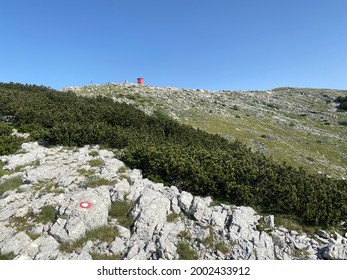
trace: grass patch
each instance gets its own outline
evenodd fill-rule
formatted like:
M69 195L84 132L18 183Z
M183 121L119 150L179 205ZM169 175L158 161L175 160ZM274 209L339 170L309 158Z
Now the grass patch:
M181 231L178 235L179 238L184 239L190 241L191 239L191 235L188 231L184 230L185 231Z
M175 222L180 217L179 214L173 212L167 215L167 222L170 223Z
M20 165L16 166L14 170L6 171L8 170L3 170L3 168L5 165L1 160L0 163L0 177L4 175L8 175L19 172L24 168L28 166L36 167L40 166L40 160L36 160L33 162L28 164L22 165Z
M89 176L85 179L87 180L82 181L79 185L80 188L85 188L83 189L91 188L95 188L104 185L111 185L115 183L115 181L111 181L104 178L103 178L96 176Z
M207 236L203 241L202 239L202 243L205 247L210 248L213 246L215 240L214 239L214 232L212 227L210 225L209 227L209 236Z
M310 255L306 250L302 249L295 249L293 252L293 256L298 259L301 260L305 260L305 259L307 260L309 255Z
M95 157L99 155L100 154L96 151L90 151L89 154L90 156Z
M114 203L113 202L109 211L109 216L117 219L120 225L129 229L133 226L134 222L134 220L132 216L131 217L131 212L136 203L137 202L127 201L118 201Z
M41 196L46 194L48 193L52 193L59 194L64 192L64 190L60 189L58 183L50 182L40 182L40 183L34 186L34 189L41 192L40 193Z
M340 124L338 125L347 126L347 120L345 120L337 122Z
M219 241L218 243L217 241L215 248L216 246L216 250L217 250L224 254L228 254L229 253L229 249L223 241Z
M0 184L0 196L1 196L7 191L11 190L15 190L20 186L22 185L22 180L20 176L16 176L16 177L11 178L7 180Z
M34 217L34 222L37 223L47 224L48 223L52 223L55 221L56 217L56 213L55 206L51 205L46 205L42 207L41 210L35 218Z
M89 161L89 165L92 167L99 167L103 165L104 163L105 162L100 159L94 159Z
M0 260L13 260L15 258L15 254L12 252L4 254L0 252Z
M104 242L111 243L119 234L119 233L118 229L110 226L102 226L102 227L89 231L81 238L73 242L60 243L59 250L67 253L71 253L78 248L82 248L88 240L94 241L99 240Z
M128 168L126 166L122 166L118 169L117 173L119 173L123 174L127 172Z
M318 227L308 226L306 226L302 225L298 222L292 217L285 215L280 215L280 214L275 216L275 227L282 226L288 230L294 230L300 233L305 233L313 237L315 233L318 229Z
M5 164L4 162L0 161L0 177L4 176L5 175L9 175L14 173L13 169L12 171L11 169L10 171L2 169L4 168Z
M182 241L178 243L177 247L177 251L180 260L197 260L198 258L198 256L196 252L187 241Z
M33 209L30 209L25 216L19 217L14 217L10 218L9 222L11 227L15 227L17 231L21 231L28 232L28 230L32 227L35 216L32 210Z
M230 201L229 201L225 199L214 198L212 202L211 202L209 206L211 207L216 206L229 205L229 206L231 205Z
M159 118L168 119L170 119L170 117L168 113L162 108L160 107L156 107L154 111L153 110L153 115Z
M83 175L90 176L95 174L95 171L93 170L87 170L83 168L77 170L78 174Z

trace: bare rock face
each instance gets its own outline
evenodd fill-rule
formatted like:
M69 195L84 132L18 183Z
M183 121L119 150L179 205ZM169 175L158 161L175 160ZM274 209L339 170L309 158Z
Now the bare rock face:
M67 218L65 219L59 217L48 232L59 241L62 242L68 242L77 240L83 236L87 230L91 230L106 225L108 222L108 209L110 208L111 202L107 187L100 187L97 189L91 189L74 192L65 197L65 201L59 206L58 215Z
M183 191L182 192L178 198L178 204L181 208L183 211L187 213L190 209L193 199L193 195L187 192Z
M324 259L331 260L347 260L347 245L345 244L330 244L325 248L323 249L322 256Z
M200 220L203 218L206 207L207 209L212 201L213 200L209 197L205 198L198 197L194 197L192 202L191 205L191 210L190 208L191 213L196 220Z
M153 190L149 189L145 189L139 199L138 203L134 209L132 214L136 219L134 227L134 234L136 234L137 238L143 240L151 240L155 231L160 231L166 222L166 217L169 212L170 208L170 201L159 193L158 193Z
M19 165L28 164L11 175L0 177L0 183L18 175L22 180L22 185L15 189L7 191L0 199L0 254L12 253L15 259L36 259L40 260L57 259L90 259L96 255L135 260L173 260L182 258L179 248L186 245L200 259L217 260L238 259L347 259L347 238L336 233L330 234L324 231L318 231L315 237L276 226L272 215L262 217L250 207L236 206L223 204L211 206L212 198L195 196L174 186L167 187L144 178L140 170L129 170L120 160L115 158L113 152L101 149L97 146L91 147L87 146L73 150L60 147L52 148L44 148L35 143L26 143L21 146L25 153L0 158L5 164L4 169L13 170ZM131 201L132 208L126 210L128 218L133 220L133 224L127 227L119 221L123 218L111 216L109 212L115 203ZM107 230L88 240L82 239L93 230ZM78 245L66 253L62 248L65 243ZM95 167L88 163L96 156L102 165ZM92 179L93 184L87 184ZM106 231L112 229L111 234Z

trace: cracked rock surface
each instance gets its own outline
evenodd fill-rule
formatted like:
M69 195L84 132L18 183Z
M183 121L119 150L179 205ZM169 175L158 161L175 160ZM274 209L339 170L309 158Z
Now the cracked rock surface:
M197 258L213 260L232 259L347 259L347 238L336 233L333 235L320 229L314 237L275 225L276 218L272 215L262 216L250 207L221 204L213 205L211 197L198 197L172 186L165 186L142 177L141 171L128 169L112 152L96 146L89 146L73 149L61 147L45 148L35 142L23 144L20 153L13 155L0 157L7 174L0 178L0 184L15 178L20 178L19 184L3 193L0 199L0 254L11 254L16 259L75 259L82 260L106 258L149 260L163 259L168 260L185 258L182 243L194 251Z

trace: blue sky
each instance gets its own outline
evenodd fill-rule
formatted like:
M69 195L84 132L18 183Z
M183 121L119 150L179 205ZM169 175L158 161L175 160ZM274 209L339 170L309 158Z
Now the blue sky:
M343 0L180 0L49 0L7 0L0 4L0 80L43 85L58 89L71 85L84 85L92 83L121 82L125 80L136 82L137 76L142 75L147 85L208 89L217 90L223 89L262 90L286 86L347 89L347 1Z

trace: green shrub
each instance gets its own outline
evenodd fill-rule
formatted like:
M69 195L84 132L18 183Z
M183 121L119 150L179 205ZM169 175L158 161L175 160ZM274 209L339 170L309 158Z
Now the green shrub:
M18 150L20 149L21 145L24 141L23 139L15 136L9 135L1 135L0 138L0 156L5 155L13 154L14 153Z
M11 135L13 127L11 125L4 123L0 122L0 136L7 136Z
M347 110L347 96L340 96L336 98L335 101L336 102L340 104L337 107L338 109L343 110Z

